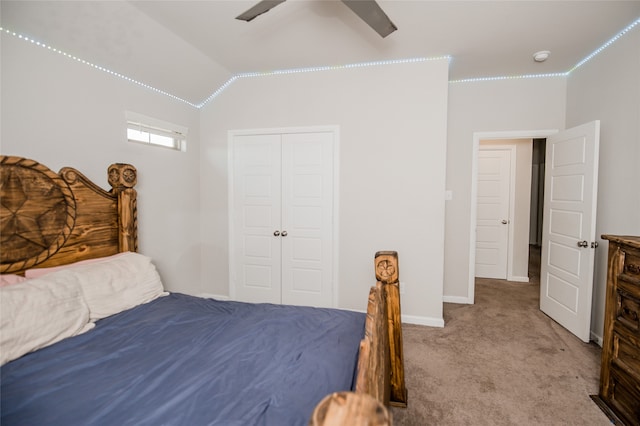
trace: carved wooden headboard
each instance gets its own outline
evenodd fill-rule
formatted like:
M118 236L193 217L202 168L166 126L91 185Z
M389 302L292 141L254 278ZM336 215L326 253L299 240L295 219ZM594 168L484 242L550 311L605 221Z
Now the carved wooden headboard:
M66 167L56 173L36 161L20 157L0 155L0 273L22 274L26 269L57 266L77 261L106 256L126 251L137 251L137 223L136 194L137 170L129 164L112 164L108 169L108 181L112 188L109 192L104 190L73 168Z

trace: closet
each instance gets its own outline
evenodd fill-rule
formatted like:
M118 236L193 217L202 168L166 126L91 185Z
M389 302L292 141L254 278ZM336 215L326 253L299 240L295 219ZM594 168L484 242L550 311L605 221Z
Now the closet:
M327 307L333 306L334 241L334 145L336 137L334 131L320 131L310 132L299 131L287 133L234 133L230 135L230 259L231 295L235 300Z

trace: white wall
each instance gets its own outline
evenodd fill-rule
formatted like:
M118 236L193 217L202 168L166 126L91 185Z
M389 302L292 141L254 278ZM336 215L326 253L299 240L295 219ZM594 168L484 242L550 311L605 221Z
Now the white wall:
M168 289L193 293L227 294L227 131L233 129L338 125L341 129L340 306L362 310L364 302L362 294L372 282L372 254L379 249L398 249L401 261L401 280L407 284L403 312L421 318L440 320L443 276L445 301L469 301L469 261L471 169L474 133L552 129L562 129L595 119L601 119L600 176L597 233L640 234L640 191L632 191L640 176L640 50L638 26L568 77L453 83L447 89L446 62L437 62L240 79L201 112L171 99L7 35L2 36L0 153L34 158L56 170L64 166L75 166L97 183L106 182L106 167L113 162L132 162L139 170L140 249L155 258ZM124 135L124 110L130 110L190 127L189 151L185 154L126 143ZM593 330L601 334L606 242L597 253ZM442 250L442 202L445 138L446 142L446 188L453 192L453 199L446 202L444 257Z
M446 188L452 191L453 199L446 203L444 291L445 301L467 303L473 299L473 295L469 294L470 266L471 199L472 161L474 154L474 133L485 132L515 132L564 128L566 84L565 77L552 78L518 79L456 83L449 84L448 134L447 139L447 169Z
M14 37L2 35L1 112L0 153L31 158L44 164L56 171L65 166L75 167L98 185L108 190L106 167L115 162L132 163L138 170L139 251L154 258L167 289L193 293L199 293L199 175L197 166L199 150L199 111L181 103ZM125 110L133 111L189 127L189 145L186 153L126 142Z
M640 235L640 47L640 26L636 26L604 51L570 74L567 87L567 128L597 119L601 120L598 195L596 233L600 246L596 251L596 258L591 329L596 338L602 338L603 326L608 242L599 238L603 234Z
M204 240L202 277L208 293L228 295L227 147L229 130L336 125L340 128L339 307L365 310L368 289L375 281L373 267L374 252L381 250L398 250L401 282L406 282L402 314L416 321L436 325L442 325L442 278L444 223L444 193L448 64L445 59L427 62L344 69L319 72L257 77L238 80L202 111L202 233Z
M510 227L512 234L511 238L512 244L508 260L508 270L507 279L513 281L528 282L529 227L530 217L530 205L532 153L533 139L490 139L488 140L480 140L480 147L515 145L515 159L513 163L515 167L515 182L513 206Z

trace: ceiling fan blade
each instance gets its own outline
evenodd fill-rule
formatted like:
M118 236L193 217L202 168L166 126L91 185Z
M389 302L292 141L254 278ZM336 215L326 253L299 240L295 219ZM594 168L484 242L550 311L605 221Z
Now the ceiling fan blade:
M342 2L379 34L384 38L385 37L398 29L377 3L375 0L342 0Z
M237 16L236 19L243 20L248 22L260 15L267 12L274 7L284 2L286 0L262 0L252 7L243 13Z

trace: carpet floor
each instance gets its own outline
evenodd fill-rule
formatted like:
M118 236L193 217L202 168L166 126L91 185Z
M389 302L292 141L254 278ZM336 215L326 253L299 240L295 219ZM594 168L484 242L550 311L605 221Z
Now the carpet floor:
M445 328L437 328L405 324L403 328L406 385L408 392L408 408L392 408L394 425L584 425L605 426L611 424L607 417L589 397L598 392L601 348L593 343L585 343L567 331L539 310L539 268L533 267L529 283L518 283L492 279L476 279L475 305L444 304Z

